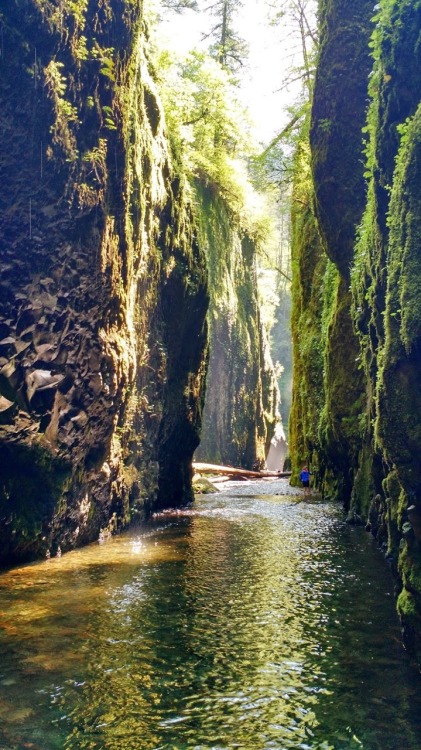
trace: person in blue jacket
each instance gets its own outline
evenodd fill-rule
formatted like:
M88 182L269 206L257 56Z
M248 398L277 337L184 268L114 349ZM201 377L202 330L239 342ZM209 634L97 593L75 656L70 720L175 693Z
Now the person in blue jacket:
M304 464L300 473L300 480L304 489L304 494L309 494L310 492L310 473L308 467Z

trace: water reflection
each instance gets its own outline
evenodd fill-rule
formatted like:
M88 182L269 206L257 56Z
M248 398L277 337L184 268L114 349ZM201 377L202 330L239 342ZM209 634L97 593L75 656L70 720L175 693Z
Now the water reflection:
M0 750L30 747L45 750L172 750L278 750L419 749L421 737L419 676L410 668L400 644L388 569L366 533L345 526L339 509L327 504L297 502L297 497L266 494L280 491L283 483L262 487L260 496L239 488L200 500L192 511L159 517L149 527L66 556L6 573L0 579Z

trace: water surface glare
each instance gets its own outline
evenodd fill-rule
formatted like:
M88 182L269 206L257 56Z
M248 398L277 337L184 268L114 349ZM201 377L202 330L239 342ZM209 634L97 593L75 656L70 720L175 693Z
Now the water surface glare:
M282 481L228 486L221 493L200 498L190 510L159 515L144 527L62 557L16 569L0 575L0 750L297 750L418 750L421 746L421 676L411 667L401 645L389 570L371 537L361 529L347 527L340 508L328 503L305 501Z

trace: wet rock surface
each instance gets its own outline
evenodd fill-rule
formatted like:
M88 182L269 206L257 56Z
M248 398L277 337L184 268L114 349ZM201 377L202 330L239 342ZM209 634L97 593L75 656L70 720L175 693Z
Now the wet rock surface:
M180 502L191 492L188 464L198 439L206 330L204 320L207 304L205 266L195 238L182 188L171 170L159 102L149 70L137 3L108 0L98 8L84 8L79 19L72 4L61 4L62 20L55 5L12 1L0 14L3 38L0 89L1 160L0 223L0 562L36 556L59 546L64 550L95 538L115 513L121 526L166 493L161 477L170 470L177 488L171 499ZM162 437L179 432L179 449L168 471L169 456ZM182 361L179 349L194 318L194 341ZM159 302L169 292L182 330L171 328L174 309ZM181 391L185 395L176 409L171 407ZM104 74L105 63L120 76ZM69 34L62 34L63 18Z
M310 129L311 177L307 187L308 205L315 207L316 225L309 209L301 209L294 231L300 277L294 304L295 382L290 438L295 476L300 462L308 456L315 482L325 496L340 500L347 510L349 526L363 523L379 543L396 577L397 605L406 646L421 664L421 557L420 402L421 339L419 273L421 143L420 80L416 72L420 56L419 38L421 5L405 0L394 0L374 5L364 0L350 4L324 0L319 3L320 41ZM302 347L304 329L309 344Z

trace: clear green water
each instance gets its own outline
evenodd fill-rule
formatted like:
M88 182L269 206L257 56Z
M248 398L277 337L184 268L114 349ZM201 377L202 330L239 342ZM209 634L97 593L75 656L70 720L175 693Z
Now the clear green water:
M56 559L16 569L0 576L0 750L171 750L297 750L418 750L421 746L421 677L410 665L400 643L389 571L368 533L345 526L340 509L327 503L301 502L301 497L266 494L283 491L284 483L239 486L199 500L191 511L158 516L146 527Z

